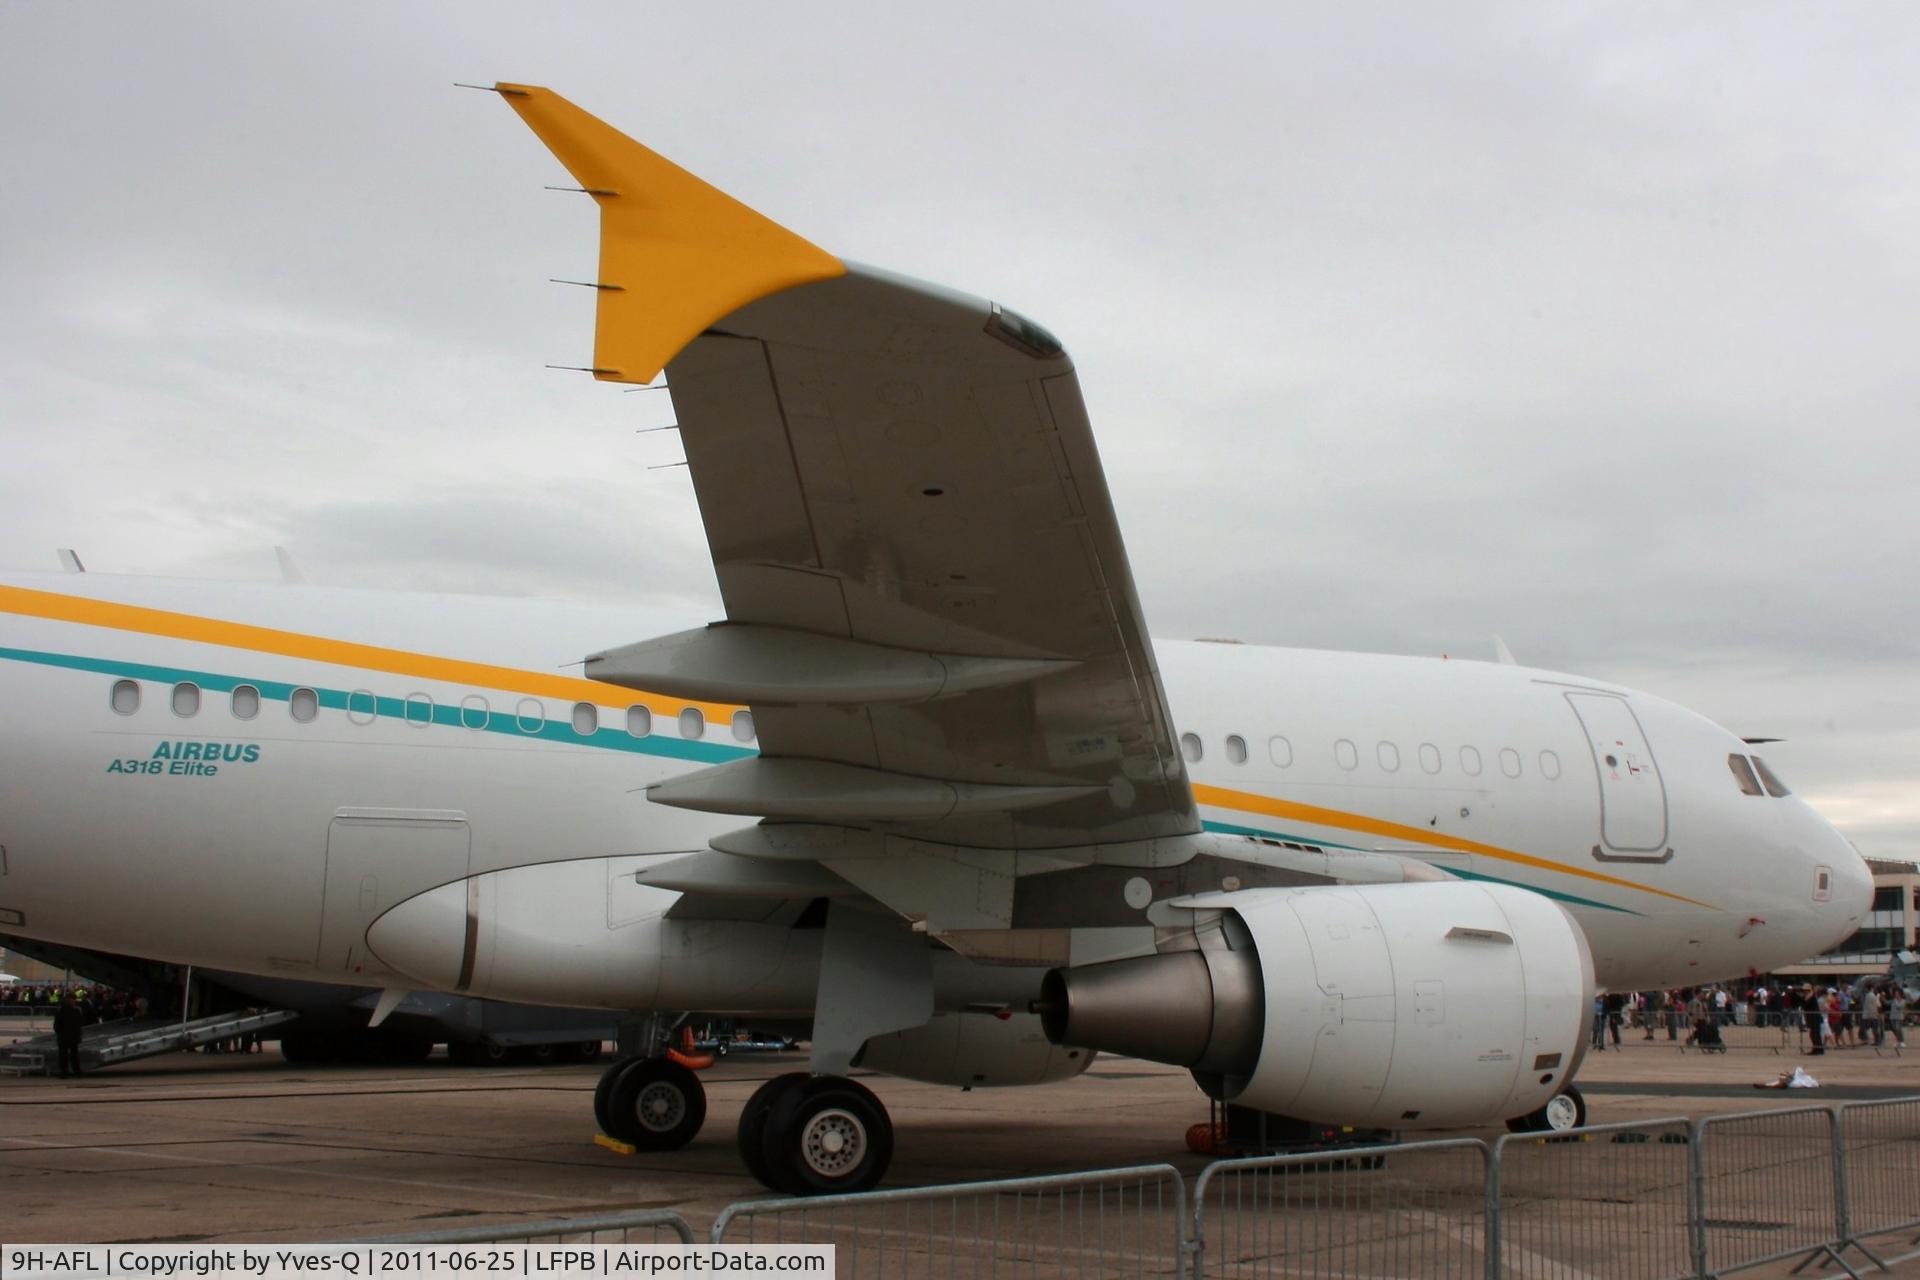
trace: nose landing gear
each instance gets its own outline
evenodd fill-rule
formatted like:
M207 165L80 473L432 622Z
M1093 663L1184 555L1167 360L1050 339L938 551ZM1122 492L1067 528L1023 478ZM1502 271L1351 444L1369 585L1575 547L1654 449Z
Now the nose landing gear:
M861 1084L841 1076L792 1073L767 1082L750 1098L742 1112L737 1135L741 1157L756 1179L771 1189L798 1195L815 1195L865 1191L875 1186L885 1174L894 1148L891 1119L877 1097Z

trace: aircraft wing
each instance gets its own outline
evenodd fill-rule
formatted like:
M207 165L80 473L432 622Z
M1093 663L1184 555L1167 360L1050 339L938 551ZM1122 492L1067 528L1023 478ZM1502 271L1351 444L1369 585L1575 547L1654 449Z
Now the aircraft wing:
M656 802L838 828L883 828L946 845L1007 851L1147 840L1200 830L1072 361L1046 330L989 302L841 261L748 209L543 88L497 87L601 207L603 229L593 372L602 380L647 383L664 364L726 611L725 624L596 656L589 676L664 693L751 704L762 754L654 788Z

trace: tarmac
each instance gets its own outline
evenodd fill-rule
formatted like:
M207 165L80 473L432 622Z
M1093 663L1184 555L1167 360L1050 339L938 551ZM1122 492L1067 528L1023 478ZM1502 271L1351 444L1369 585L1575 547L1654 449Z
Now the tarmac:
M270 1046L252 1055L179 1054L115 1067L74 1080L0 1076L0 1242L316 1241L647 1208L673 1209L703 1232L724 1205L768 1194L742 1169L733 1141L738 1110L761 1081L805 1066L800 1054L733 1054L704 1072L710 1114L703 1132L682 1152L625 1156L595 1145L590 1096L603 1065L453 1068L439 1057L412 1067L293 1068ZM1207 1119L1207 1102L1181 1069L1101 1056L1080 1078L1039 1088L964 1091L863 1074L888 1107L898 1131L889 1186L923 1185L1167 1162L1192 1175L1209 1161L1185 1148L1186 1129ZM1579 1075L1594 1123L1708 1115L1818 1102L1920 1095L1920 1051L1848 1047L1817 1057L1750 1046L1711 1056L1630 1030L1621 1050L1590 1053ZM1756 1091L1798 1064L1821 1082L1820 1090ZM1491 1139L1503 1128L1461 1132Z

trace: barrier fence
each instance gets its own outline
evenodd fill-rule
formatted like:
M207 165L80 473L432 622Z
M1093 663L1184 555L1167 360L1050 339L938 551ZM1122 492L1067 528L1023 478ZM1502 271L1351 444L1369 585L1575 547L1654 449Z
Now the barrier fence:
M1487 1221L1488 1147L1478 1140L1453 1140L1216 1162L1203 1170L1194 1188L1194 1276L1252 1278L1278 1275L1353 1274L1376 1276L1475 1277L1487 1274Z
M1694 1248L1699 1274L1720 1275L1787 1258L1803 1262L1823 1255L1839 1263L1836 1245L1842 1240L1837 1113L1834 1108L1813 1106L1703 1118L1693 1126L1693 1159L1695 1188Z
M836 1246L836 1271L841 1276L1098 1275L1104 1277L1185 1275L1184 1253L1193 1238L1185 1179L1171 1164L1133 1168L823 1197L750 1201L728 1206L713 1224L711 1242L731 1244L827 1243Z
M1598 1126L1570 1132L1424 1142L1212 1162L1189 1188L1178 1169L1165 1165L811 1198L767 1198L728 1205L713 1223L710 1242L731 1244L833 1244L839 1276L1160 1276L1254 1280L1268 1276L1471 1277L1506 1280L1575 1276L1597 1280L1703 1280L1760 1266L1839 1268L1854 1277L1920 1258L1920 1096L1898 1099ZM696 1243L696 1235L679 1214L655 1211L383 1237L386 1243Z
M1689 1120L1671 1117L1642 1123L1595 1126L1568 1135L1508 1134L1494 1142L1489 1163L1488 1217L1497 1224L1487 1276L1577 1275L1602 1280L1658 1280L1695 1275L1692 1232L1691 1137Z
M1846 1105L1840 1112L1844 1229L1843 1251L1853 1248L1882 1268L1920 1258L1920 1097Z

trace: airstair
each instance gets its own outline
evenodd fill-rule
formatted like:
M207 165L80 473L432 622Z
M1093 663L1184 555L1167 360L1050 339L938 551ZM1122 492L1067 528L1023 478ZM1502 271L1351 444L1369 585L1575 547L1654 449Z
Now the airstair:
M84 1029L79 1054L82 1071L185 1050L283 1025L301 1016L291 1009L218 1014L185 1021L144 1019L119 1021L88 1026ZM18 1075L57 1073L57 1047L53 1034L44 1034L0 1048L0 1073Z

